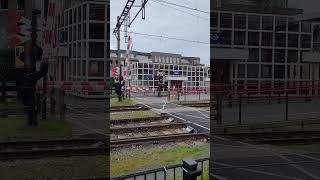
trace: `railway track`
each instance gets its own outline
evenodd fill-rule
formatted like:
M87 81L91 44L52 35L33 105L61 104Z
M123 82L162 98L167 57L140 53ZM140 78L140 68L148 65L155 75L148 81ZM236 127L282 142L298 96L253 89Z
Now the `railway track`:
M51 141L17 142L12 142L0 143L0 160L8 160L29 159L36 159L49 158L62 157L83 156L106 155L107 151L107 143L105 140L83 139L74 139L70 140L55 140Z
M165 122L170 118L168 117L152 117L150 118L140 118L128 119L112 120L110 122L111 127L114 126L125 126L129 124L136 124L153 123L158 123Z
M318 142L320 142L320 131L298 131L294 132L278 132L258 133L254 133L236 134L228 135L228 137L230 137L236 140L238 140L252 143L271 144L277 145L298 144L308 144Z
M132 111L140 111L149 110L150 108L140 105L137 105L133 106L122 106L110 107L110 112L117 112Z
M140 125L136 126L134 125L130 127L115 127L111 128L111 133L115 134L124 133L138 133L145 132L158 131L172 129L177 129L186 128L186 125L183 123L162 123L160 124L148 124Z
M119 148L127 146L137 145L154 144L166 143L173 142L177 142L189 140L194 140L205 139L205 134L195 133L191 133L189 134L175 134L158 136L148 137L134 138L119 140L111 140L110 143L111 148Z

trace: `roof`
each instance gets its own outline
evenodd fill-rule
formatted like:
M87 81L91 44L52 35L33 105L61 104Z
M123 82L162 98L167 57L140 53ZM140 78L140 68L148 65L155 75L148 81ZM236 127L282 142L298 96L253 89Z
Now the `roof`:
M320 12L313 12L315 13L310 13L299 15L296 19L299 21L319 21L320 23Z

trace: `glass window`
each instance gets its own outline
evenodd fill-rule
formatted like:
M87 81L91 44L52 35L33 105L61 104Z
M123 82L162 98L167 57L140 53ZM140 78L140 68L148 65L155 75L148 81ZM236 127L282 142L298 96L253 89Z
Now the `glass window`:
M304 48L311 48L311 35L301 35L301 47Z
M0 0L0 9L8 9L8 0Z
M104 25L103 23L90 23L89 30L89 38L92 39L104 39L105 30Z
M287 18L285 17L277 17L275 18L275 22L276 26L275 29L276 33L278 31L286 31L287 25Z
M248 37L248 42L249 46L259 46L259 38L260 40L259 36L259 32L249 32Z
M301 25L301 32L311 33L311 23L309 22L302 22Z
M262 49L261 52L261 61L264 62L272 62L272 49Z
M265 30L273 30L273 17L271 16L263 16L262 19L262 29Z
M89 64L89 76L102 77L104 76L104 61L90 61Z
M83 7L83 20L86 20L87 18L87 7L86 3Z
M220 16L220 22L221 28L232 28L232 14L225 13L221 13Z
M89 42L89 57L94 58L104 58L104 43L102 42Z
M255 49L249 49L249 60L247 61L252 62L259 62L259 49L257 48L253 48Z
M234 17L234 28L241 29L246 29L246 15L242 14L235 14Z
M210 15L210 27L218 27L218 13L216 12L211 12Z
M281 49L276 49L275 52L274 57L274 61L277 63L281 63L285 62L285 50Z
M97 20L104 21L105 19L105 5L101 4L90 4L90 15L89 19L92 20Z
M271 33L262 33L262 46L272 46L273 44L273 34Z
M243 64L238 64L238 78L245 78L245 65Z
M277 79L284 79L285 77L285 65L275 65L274 68L274 77Z
M224 36L224 40L223 44L231 45L231 44L232 36L231 38L232 34L232 31L224 30L222 32Z
M288 37L288 47L298 47L299 35L295 34L289 34Z
M295 19L290 18L288 21L288 31L293 32L299 32L299 21L293 20Z
M246 32L242 31L235 31L234 34L234 45L245 45L246 41Z
M248 68L247 71L247 78L258 78L259 74L259 65L255 64L248 64L247 67Z
M261 29L260 28L260 16L250 15L248 17L248 29L257 30Z
M310 64L305 64L307 63L303 64L300 66L300 72L301 74L300 73L300 78L305 79L309 79L310 77Z
M272 65L261 65L261 77L264 78L272 78Z
M287 62L290 63L297 63L298 61L298 50L288 50L288 57Z
M276 33L275 38L275 43L276 47L285 47L286 45L286 34L282 33Z

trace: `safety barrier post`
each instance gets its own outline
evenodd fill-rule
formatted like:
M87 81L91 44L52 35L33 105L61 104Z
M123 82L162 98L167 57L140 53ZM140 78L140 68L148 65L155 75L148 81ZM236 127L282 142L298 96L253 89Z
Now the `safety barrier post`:
M201 93L199 89L198 88L199 98L199 102L201 98L201 96L200 98L201 94Z
M271 89L268 94L269 94L269 104L271 104Z

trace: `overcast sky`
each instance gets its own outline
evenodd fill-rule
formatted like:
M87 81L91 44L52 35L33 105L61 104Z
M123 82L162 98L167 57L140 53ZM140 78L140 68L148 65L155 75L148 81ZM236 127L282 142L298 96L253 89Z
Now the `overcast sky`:
M151 34L155 35L186 39L188 40L205 42L209 43L210 25L210 14L203 13L174 6L173 7L204 18L198 18L190 15L162 5L153 0L149 0L146 6L146 19L142 20L140 14L129 30L134 32ZM192 43L188 42L150 37L131 34L133 42L133 50L137 51L148 52L154 51L181 54L184 56L200 57L203 64L209 64L210 52L210 46L207 44ZM208 12L210 11L210 0L166 0L166 1L187 6ZM116 25L116 19L121 13L127 0L111 0L111 33ZM111 34L111 48L116 49L117 45L115 36ZM131 19L135 15L138 10L138 7L133 7L131 14ZM121 49L127 49L124 40L122 33L122 37ZM141 0L136 0L135 5L141 4Z
M318 0L289 0L289 6L295 8L301 8L305 10L305 13L320 12L320 8L319 10L320 5L320 1Z

